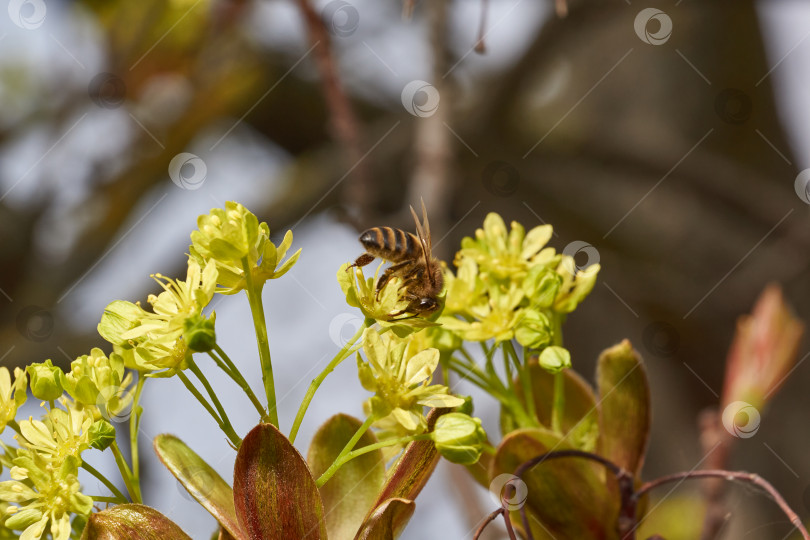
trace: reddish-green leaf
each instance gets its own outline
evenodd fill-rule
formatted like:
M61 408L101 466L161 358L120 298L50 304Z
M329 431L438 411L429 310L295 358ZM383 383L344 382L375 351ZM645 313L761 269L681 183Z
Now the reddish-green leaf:
M241 528L251 540L278 539L282 540L303 539L315 540L327 538L325 527L323 506L319 493L306 462L285 436L270 424L259 424L245 437L237 454L234 471L234 499L236 512Z
M402 531L415 510L415 502L405 499L396 498L387 500L376 509L358 532L356 536L356 540L394 540Z
M385 479L385 461L381 450L377 450L362 455L346 463L319 489L324 506L326 527L330 540L352 540L375 502ZM332 417L323 424L315 435L308 451L307 460L314 478L319 477L331 464L363 423L359 420L343 413ZM376 437L368 430L360 439L354 448L361 448L377 442Z
M625 340L619 344L607 349L600 355L597 370L597 380L600 399L598 453L635 474L640 472L647 446L651 421L650 402L650 394L645 369L638 354L632 347L629 341Z
M184 533L179 527L160 512L148 506L137 504L123 504L91 515L82 535L82 540L118 540L122 539L135 540L190 540L189 536Z
M154 440L154 449L160 459L167 468L198 502L215 517L220 524L237 540L244 538L235 512L233 492L231 488L214 469L177 437L169 434L160 434Z
M523 500L535 519L554 537L582 540L613 540L617 538L616 529L619 502L617 496L608 489L605 482L605 473L601 465L579 458L561 458L539 464L526 472L522 477L526 490L517 489L510 500L514 511L512 515L514 524L521 522L518 510ZM549 451L571 448L560 440L559 436L545 429L525 429L508 434L497 450L490 473L492 480L491 489L497 492L496 497L500 496L510 477L521 464Z
M413 501L429 479L440 457L434 446L433 442L429 440L415 441L408 444L396 464L390 472L388 479L376 501L375 508L381 505L389 499L400 498ZM449 409L431 409L427 417L429 430L432 430L436 420L441 415L451 410Z

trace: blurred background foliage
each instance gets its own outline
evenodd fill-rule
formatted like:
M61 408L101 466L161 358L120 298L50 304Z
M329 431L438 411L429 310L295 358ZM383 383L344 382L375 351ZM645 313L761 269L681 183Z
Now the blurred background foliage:
M382 224L411 228L406 206L422 197L428 206L437 254L449 261L462 236L471 234L490 210L530 226L546 221L555 225L557 249L579 239L596 246L603 270L593 296L567 325L565 338L578 371L589 378L599 351L627 336L646 358L653 395L653 437L645 477L693 467L700 458L696 415L719 399L726 353L737 316L748 311L765 284L777 280L800 319L810 319L810 214L794 190L802 139L790 125L794 100L777 82L791 48L775 39L767 52L762 13L792 8L789 1L655 2L673 20L673 36L660 47L643 42L632 28L641 5L620 0L572 1L566 18L556 17L550 2L436 0L403 6L400 2L311 2L307 0L90 0L67 2L50 1L43 26L24 30L4 20L0 29L0 338L4 363L17 365L49 358L62 363L100 343L92 324L78 324L70 293L93 284L97 268L169 193L178 191L167 172L175 155L192 151L208 165L208 182L217 161L226 163L218 182L240 184L241 200L277 232L322 215L358 228ZM758 437L739 444L731 464L769 477L805 516L810 463L806 459L809 366L800 363L764 420ZM439 91L440 105L431 116L415 117L403 106L400 91L412 79L425 79ZM768 503L747 498L731 509L755 508L749 524L777 522L749 536L781 538L789 528ZM259 154L275 156L271 172L242 173ZM485 55L474 52L481 13L488 8ZM161 264L161 272L180 271L184 262L180 256ZM147 293L145 280L126 292L134 299ZM95 298L90 319L112 298ZM172 210L181 213L182 197L172 197ZM211 194L210 207L223 204ZM342 261L321 261L336 268Z

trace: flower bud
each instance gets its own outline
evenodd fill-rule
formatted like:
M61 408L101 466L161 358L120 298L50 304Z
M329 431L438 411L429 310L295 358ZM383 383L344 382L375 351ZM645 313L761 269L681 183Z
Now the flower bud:
M483 451L483 446L486 440L486 434L481 425L481 420L459 412L454 412L443 415L437 419L432 436L436 448L441 455L451 462L466 465L475 464Z
M544 369L550 373L555 374L571 367L571 363L570 352L565 349L565 348L557 346L551 346L544 349L539 356L539 365Z
M61 369L53 365L50 359L42 363L35 363L28 366L26 370L30 378L30 385L32 393L36 398L45 401L53 401L60 397L63 393L63 388L61 380L64 375Z
M110 423L105 420L99 420L91 425L88 431L88 438L91 447L102 451L109 447L115 440L116 435L114 427Z
M183 337L189 349L195 352L207 352L212 350L216 344L215 323L215 315L213 314L209 319L200 314L189 318L184 321L184 328Z
M547 317L542 313L534 309L525 309L522 319L515 330L515 339L524 347L537 350L542 348L551 342L551 328Z

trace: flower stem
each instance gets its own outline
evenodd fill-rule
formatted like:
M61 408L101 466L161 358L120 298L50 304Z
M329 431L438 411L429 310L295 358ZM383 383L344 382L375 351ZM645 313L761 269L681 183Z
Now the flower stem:
M330 466L321 476L318 481L325 477L324 484L326 480L332 477L337 470L342 464L341 460L354 449L354 447L360 439L368 430L376 419L373 415L366 418L366 419L336 457L332 464ZM320 487L321 483L317 485Z
M344 360L353 352L352 347L358 339L359 340L363 333L375 321L367 318L355 334L340 350L321 373L313 380L308 388L294 420L290 433L289 439L292 444L294 442L306 412L317 390L327 376Z
M383 441L354 450L346 454L338 460L322 475L316 480L316 486L320 487L328 481L342 465L356 457L384 447L408 443L414 441L431 439L431 433L424 433L426 434L407 436L395 439L391 439Z
M564 384L564 373L561 371L554 375L554 389L552 409L551 428L555 433L562 434L562 423L565 405Z
M524 359L521 365L513 341L510 340L505 343L511 357L513 358L522 387L526 407L526 411L533 421L533 428L540 425L539 419L537 415L533 389L533 382L531 376L531 371L528 361L528 351L524 348L523 353Z
M139 403L141 395L146 379L143 374L139 374L133 399L129 424L130 432L130 445L132 481L133 487L136 491L138 500L141 500L141 494L139 472L139 460L138 437L141 412L139 408Z
M135 490L132 483L132 473L123 456L116 442L113 442L110 447L112 451L123 480L130 496L130 500L135 503L142 503L140 492Z
M81 467L87 471L103 483L115 496L112 501L101 501L104 502L113 502L119 504L128 502L127 498L113 483L97 470L85 462L82 462ZM91 497L95 500L99 500L104 497Z
M209 395L218 413L214 417L219 419L220 427L234 446L238 449L241 444L241 439L236 433L230 422L224 409L212 388L202 372L193 360L189 357L188 362L189 368L201 382ZM209 407L209 412L213 413L208 404L198 392L196 398ZM189 380L186 378L188 382L187 387L192 388L197 391Z
M262 303L261 287L256 287L253 281L252 270L247 257L242 257L242 265L246 282L245 290L248 297L254 324L261 365L263 383L267 400L268 417L271 424L278 427L279 423L276 405L276 398L274 382L265 315Z
M107 503L116 504L123 504L129 501L126 499L120 500L115 497L102 496L90 495L89 497L95 502Z
M257 397L239 370L225 352L217 344L215 347L216 355L213 350L208 352L209 355L221 369L239 385L254 406L261 418L262 422L269 422L269 417L266 410Z

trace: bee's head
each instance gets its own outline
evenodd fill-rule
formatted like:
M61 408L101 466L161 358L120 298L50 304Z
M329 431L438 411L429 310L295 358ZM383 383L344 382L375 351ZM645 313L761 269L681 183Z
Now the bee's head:
M416 309L413 310L423 314L430 313L437 310L440 306L440 305L437 299L432 297L422 297L417 299L412 307Z

